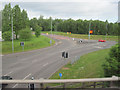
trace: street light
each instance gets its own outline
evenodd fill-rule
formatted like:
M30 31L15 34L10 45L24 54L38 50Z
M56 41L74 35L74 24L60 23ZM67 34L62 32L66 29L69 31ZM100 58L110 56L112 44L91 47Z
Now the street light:
M14 41L14 37L13 34L14 36L13 29L13 13L11 16L11 22L12 34L12 51L14 54L14 44L13 39Z
M118 28L120 28L120 0L118 3ZM120 35L120 31L118 31L118 37ZM120 44L120 40L118 40L119 45Z
M106 30L105 41L107 37L108 26L108 23L106 21Z
M51 35L52 33L52 16L51 18Z
M90 32L91 24L91 20L89 23L89 33L88 37L89 35L89 41L90 39Z

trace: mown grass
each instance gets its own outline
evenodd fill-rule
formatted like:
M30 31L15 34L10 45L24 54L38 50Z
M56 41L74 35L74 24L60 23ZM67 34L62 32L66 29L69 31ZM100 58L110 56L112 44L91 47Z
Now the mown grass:
M38 38L34 36L33 37L31 40L27 41L18 40L14 40L14 52L22 52L23 50L21 45L20 47L20 42L24 42L24 51L26 51L38 49L47 47L54 44L55 42L56 41L52 40L52 44L50 44L50 41L51 39L47 37L43 36L39 36ZM2 54L7 54L12 53L12 41L3 41L2 44Z
M104 71L102 66L105 61L105 59L108 55L108 51L109 53L110 49L103 49L105 50L101 50L89 53L84 55L80 57L80 59L75 62L75 63L71 65L71 63L68 63L68 64L64 66L51 76L50 79L60 79L59 75L59 73L62 73L62 77L61 79L82 79L86 78L84 79L89 78L99 78L104 77ZM64 84L46 84L46 86L53 86L62 85ZM79 84L77 84L70 86L73 88L77 88L75 87L81 86L80 82ZM69 88L71 87L69 86L68 86ZM91 84L93 84L92 82Z
M59 73L62 73L63 77L62 75L62 79L75 79L90 78L97 78L104 77L104 71L102 65L105 61L105 59L108 55L108 53L110 49L104 49L106 50L101 50L90 53L87 54L80 57L80 59L73 64L72 65L69 63L56 72L55 74L50 77L50 79L57 79L61 78L59 77Z
M105 40L106 39L108 41L118 41L118 36L113 36L107 35L107 37L104 35L90 35L90 39L93 40L97 40L101 39ZM52 32L52 34L54 34L66 36L75 38L88 39L88 35L82 34L69 34L62 32ZM46 31L41 33L46 33L51 34L51 32L49 30L48 32Z

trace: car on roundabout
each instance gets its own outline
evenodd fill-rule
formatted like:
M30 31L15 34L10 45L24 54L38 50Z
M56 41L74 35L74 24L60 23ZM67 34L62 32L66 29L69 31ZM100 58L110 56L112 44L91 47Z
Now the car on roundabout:
M102 39L98 40L98 42L106 42L106 40L100 40Z

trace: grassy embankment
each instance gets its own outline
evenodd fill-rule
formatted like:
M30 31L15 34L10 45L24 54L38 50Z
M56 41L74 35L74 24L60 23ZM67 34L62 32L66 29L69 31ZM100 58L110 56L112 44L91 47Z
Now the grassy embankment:
M34 36L33 36L31 40L28 41L14 40L14 52L22 52L23 50L21 45L20 47L20 42L24 42L24 51L28 51L38 49L47 47L51 45L50 42L50 38L43 36L39 36L38 38ZM2 54L7 54L12 53L12 42L10 41L3 41L2 44ZM53 41L52 39L52 46L55 42L54 39Z
M110 49L104 49L106 50L101 50L89 53L80 57L80 59L75 62L75 63L71 65L71 63L68 63L68 64L64 66L51 77L51 79L57 79L61 78L59 77L59 73L62 73L63 74L62 79L73 79L88 78L93 78L104 77L104 72L102 66L102 65L105 61L105 57L109 56L108 55L108 53Z
M105 40L105 36L106 38L106 40L109 41L118 41L118 36L113 36L107 35L107 37L104 35L90 35L90 39L95 40L97 40L101 39ZM88 39L88 35L82 34L69 34L62 32L52 32L52 34L54 34L66 36L75 38ZM49 30L48 32L46 31L41 33L47 33L51 34L51 32Z
M79 60L78 60L73 64L71 65L70 61L67 65L64 66L51 76L50 79L60 79L59 74L60 73L62 73L62 79L76 79L91 78L99 78L104 77L104 71L102 66L105 61L105 59L108 55L108 52L111 50L109 49L104 49L106 50L101 50L86 54L86 55L81 56ZM48 84L46 85L51 86L61 85L63 84ZM77 83L79 84L76 84L70 87L74 87L74 88L78 86L81 86L81 84Z

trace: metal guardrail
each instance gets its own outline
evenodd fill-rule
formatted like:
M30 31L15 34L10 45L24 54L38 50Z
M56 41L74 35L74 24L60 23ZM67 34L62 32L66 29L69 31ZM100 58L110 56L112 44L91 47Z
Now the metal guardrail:
M65 88L65 85L68 83L81 83L92 82L96 83L97 82L110 82L110 87L114 87L114 82L119 82L120 81L120 77L113 76L109 78L96 78L82 79L46 79L32 80L0 80L0 84L7 84L5 83L10 84L34 84L32 83L36 84L40 84L41 86L39 87L44 88L43 84L44 86L44 84L57 83L63 83L63 85L64 83L63 88Z
M114 77L108 78L97 78L83 79L46 79L32 80L0 80L0 83L5 84L3 83L14 84L23 84L34 83L38 84L36 83L44 83L42 84L47 83L74 83L87 82L101 82L114 81L119 81L120 79L120 77L112 76Z

